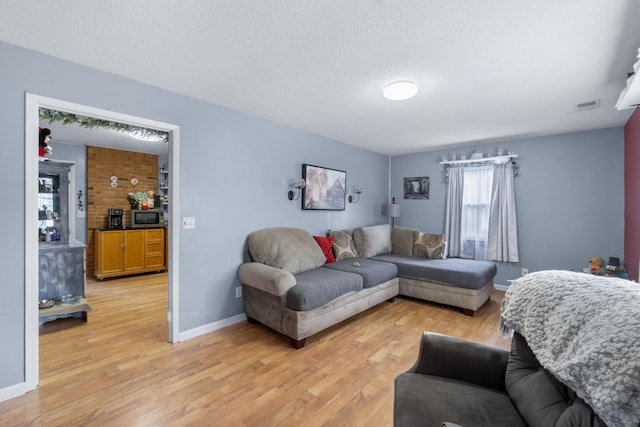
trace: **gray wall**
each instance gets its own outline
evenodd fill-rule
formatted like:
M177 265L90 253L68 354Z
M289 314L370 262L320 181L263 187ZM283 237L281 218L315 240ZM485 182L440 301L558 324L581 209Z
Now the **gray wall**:
M180 236L180 331L185 331L242 313L241 299L236 299L234 288L240 285L237 275L248 233L259 228L279 226L296 226L320 235L330 228L352 228L360 225L387 222L381 211L388 195L388 157L378 154L156 88L0 42L0 126L2 130L4 166L0 170L0 179L3 183L2 244L0 248L0 267L3 299L8 302L0 313L2 344L0 348L0 388L24 382L24 296L25 290L24 261L24 126L25 92L180 125L181 134L180 159L181 185L179 202L182 216L196 216L196 230L182 230ZM301 178L301 163L309 163L347 171L347 186L364 185L366 190L358 204L347 205L345 212L301 211L300 201L292 202L286 198L289 180Z
M587 267L590 257L599 256L606 261L611 256L623 258L624 238L624 142L623 127L613 128L477 146L472 148L429 152L393 157L391 161L391 193L401 205L401 217L396 220L396 224L432 232L444 232L446 185L441 180L443 167L437 163L453 154L468 155L476 149L493 155L498 147L519 154L520 176L515 179L520 263L499 263L495 283L505 285L520 276L522 267L528 268L530 272L545 269L570 269ZM403 200L403 177L430 176L430 200Z

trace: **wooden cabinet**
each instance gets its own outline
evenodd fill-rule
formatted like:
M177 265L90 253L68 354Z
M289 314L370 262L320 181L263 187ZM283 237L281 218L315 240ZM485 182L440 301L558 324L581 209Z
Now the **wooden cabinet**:
M160 272L166 269L165 257L164 228L155 229L101 230L96 230L95 243L95 276L99 279L148 272Z

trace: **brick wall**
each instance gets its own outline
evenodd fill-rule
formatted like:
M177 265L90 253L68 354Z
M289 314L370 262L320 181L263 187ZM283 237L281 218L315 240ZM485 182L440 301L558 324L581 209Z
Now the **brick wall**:
M122 208L124 212L123 219L128 226L129 212L131 207L127 193L139 191L152 191L157 192L158 182L158 155L110 149L99 147L87 146L87 276L93 276L95 261L95 244L94 229L106 228L108 224L108 208ZM111 187L111 176L118 176L118 187ZM134 177L138 178L138 183L135 187L129 182Z

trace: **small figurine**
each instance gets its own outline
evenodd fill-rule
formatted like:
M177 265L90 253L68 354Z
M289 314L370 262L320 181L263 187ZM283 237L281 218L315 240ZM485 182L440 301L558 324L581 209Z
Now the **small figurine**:
M598 272L602 265L602 259L598 257L592 257L590 260L590 267L589 267L592 273Z
M39 157L45 157L45 155L52 153L52 148L47 144L51 139L51 131L47 128L43 128L39 127Z
M148 197L147 206L148 204L148 209L154 209L155 201L155 195L154 191L151 191L151 190L147 192Z

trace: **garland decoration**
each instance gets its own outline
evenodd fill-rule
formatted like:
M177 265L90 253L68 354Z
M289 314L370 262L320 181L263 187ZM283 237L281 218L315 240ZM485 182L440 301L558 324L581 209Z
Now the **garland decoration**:
M488 164L492 164L492 162L486 160L480 160L477 162L470 162L463 164L458 164L444 163L443 166L444 166L441 175L441 183L447 184L449 180L449 169L453 167L462 167L485 166ZM509 161L512 165L513 177L516 178L520 176L519 168L516 158L511 157Z
M87 129L100 128L117 131L131 135L135 135L142 139L153 141L161 140L165 143L168 143L169 136L167 132L116 122L65 112L43 108L39 108L39 116L41 120L46 120L50 123L55 123L60 122L64 125L76 124Z

